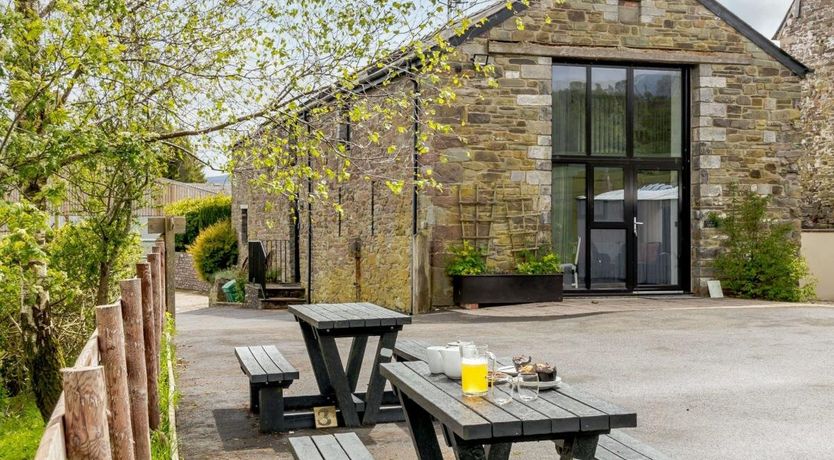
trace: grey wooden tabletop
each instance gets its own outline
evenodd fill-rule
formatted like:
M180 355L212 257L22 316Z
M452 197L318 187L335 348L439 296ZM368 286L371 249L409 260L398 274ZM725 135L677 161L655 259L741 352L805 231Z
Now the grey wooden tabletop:
M431 374L426 363L419 361L382 364L382 374L398 391L402 392L463 440L487 440L495 438L513 438L522 443L525 437L534 438L580 435L584 432L593 433L605 432L612 429L636 426L636 413L607 402L564 383L556 390L541 390L537 399L527 402L516 400L502 406L493 403L489 397L463 397L459 382L451 380L442 374Z
M289 306L288 311L299 319L318 329L334 329L367 328L386 326L399 326L411 324L412 317L369 303L339 303L337 304L308 304Z

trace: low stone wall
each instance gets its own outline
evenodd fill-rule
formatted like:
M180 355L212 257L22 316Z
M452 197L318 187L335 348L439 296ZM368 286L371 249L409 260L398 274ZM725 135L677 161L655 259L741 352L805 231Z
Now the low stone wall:
M210 284L200 279L194 268L192 256L185 252L176 252L176 262L175 279L177 289L190 290L204 292L208 292L211 288Z
M802 247L801 251L803 256L806 260L812 275L817 279L817 299L830 301L834 300L834 231L815 231L803 230L801 235Z

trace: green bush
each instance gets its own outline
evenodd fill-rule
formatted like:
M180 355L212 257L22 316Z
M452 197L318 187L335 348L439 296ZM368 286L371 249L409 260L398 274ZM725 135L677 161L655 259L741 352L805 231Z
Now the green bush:
M186 229L184 233L176 236L176 251L183 251L194 242L201 231L219 221L231 219L231 197L227 195L217 195L209 197L185 199L167 205L164 209L165 216L184 216L186 220Z
M464 241L462 245L453 247L450 252L454 255L446 270L447 274L451 276L460 275L478 275L487 272L486 261L486 256L483 250L475 247L469 241Z
M714 264L715 270L724 287L733 295L741 297L783 301L805 301L815 296L813 283L803 285L802 281L809 276L809 269L800 254L800 243L792 234L795 228L789 223L781 223L768 220L766 216L769 199L750 192L740 194L733 188L733 197L726 216L717 218L718 228L727 238Z
M188 250L193 258L196 271L203 280L211 282L213 273L233 267L237 264L238 254L237 238L229 220L223 220L203 229Z
M516 267L516 272L520 274L537 275L545 275L561 273L560 261L558 255L550 251L546 251L540 256L533 253L528 253L522 254L522 262L518 263Z
M235 280L235 289L240 299L244 299L245 295L245 288L248 278L248 273L241 269L234 268L230 269L222 270L215 273L210 276L210 282L213 282L218 279L227 280Z

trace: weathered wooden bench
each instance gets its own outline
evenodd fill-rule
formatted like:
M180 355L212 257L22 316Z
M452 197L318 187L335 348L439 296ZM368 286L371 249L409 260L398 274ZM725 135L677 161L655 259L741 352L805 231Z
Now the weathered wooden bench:
M254 413L260 413L259 426L261 433L285 431L283 389L288 388L299 376L298 370L287 361L274 345L235 347L235 354L240 364L241 370L249 377L250 393L250 410Z
M398 362L423 361L427 361L427 348L429 344L419 340L398 338L393 351L394 356Z
M608 435L601 435L599 439L595 455L595 459L600 460L669 460L670 457L661 453L652 447L632 437L627 435L620 430L614 430Z
M293 453L294 458L298 460L372 460L373 458L368 450L355 433L340 433L333 435L329 435L294 437L289 439Z

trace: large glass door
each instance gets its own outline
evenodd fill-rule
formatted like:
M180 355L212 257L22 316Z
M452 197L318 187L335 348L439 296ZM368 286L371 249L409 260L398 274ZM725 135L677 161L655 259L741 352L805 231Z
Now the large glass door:
M688 244L688 202L685 184L688 172L686 81L685 69L653 68L575 64L559 64L553 66L553 122L552 239L555 251L562 257L565 274L565 290L572 291L688 290L688 285Z
M636 283L638 287L671 286L679 286L680 240L680 190L679 171L670 170L637 170L636 177L637 199L633 227L633 233L636 240Z
M589 222L587 233L589 243L588 264L590 271L590 289L627 289L629 285L628 273L629 241L626 216L631 214L626 201L626 169L620 166L598 165L589 167L592 172L590 184L592 198L590 205L592 218Z

